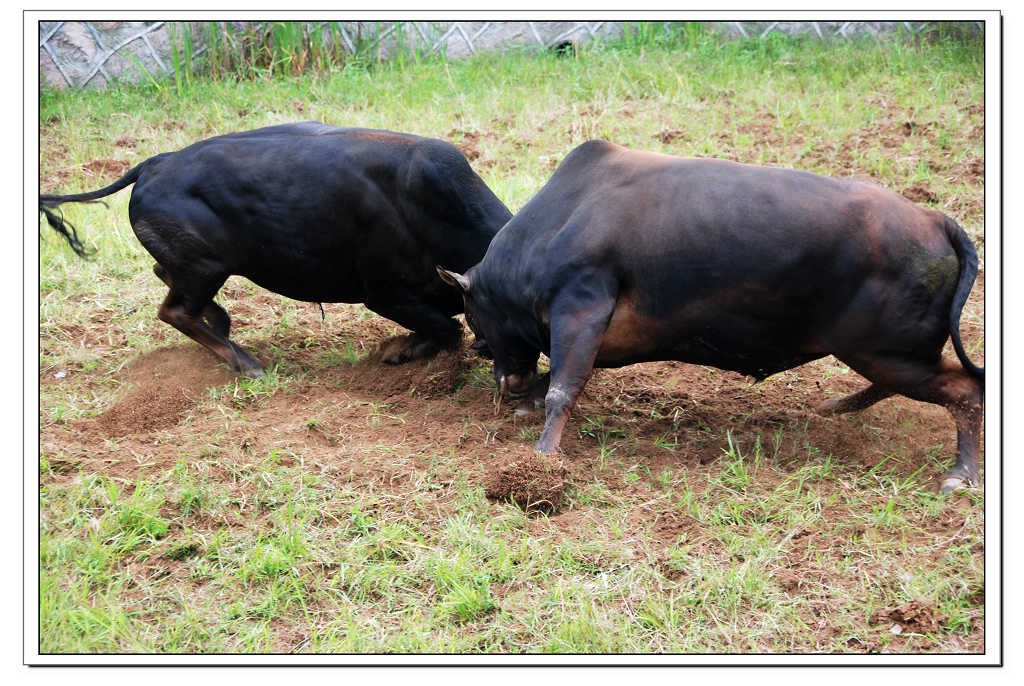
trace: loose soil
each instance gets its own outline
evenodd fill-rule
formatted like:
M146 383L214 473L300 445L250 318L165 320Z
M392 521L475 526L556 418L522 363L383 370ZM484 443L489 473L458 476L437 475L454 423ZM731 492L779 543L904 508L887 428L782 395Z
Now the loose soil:
M188 411L205 396L207 387L226 384L233 378L229 370L222 365L212 366L202 349L187 349L160 349L137 360L128 370L126 390L111 408L99 416L92 427L97 434L112 437L119 437L173 427L180 423Z
M238 378L206 350L187 341L139 355L114 375L120 386L111 403L99 416L58 424L42 419L41 442L46 454L75 455L78 467L132 480L172 466L182 458L176 434L219 436L220 444L242 445L248 453L284 445L308 462L342 465L369 480L415 479L418 461L412 460L396 473L385 452L378 457L361 447L386 445L419 459L431 453L454 454L451 475L465 474L485 488L489 498L515 501L525 509L557 515L563 510L565 489L626 467L639 468L649 481L665 469L699 472L711 469L733 444L749 451L758 440L767 446L778 432L782 440L771 448L779 472L796 471L806 460L806 445L828 453L856 472L873 467L897 443L902 449L885 464L909 477L940 447L948 467L955 451L955 427L945 409L899 397L888 399L862 412L827 418L813 412L822 399L855 392L868 382L828 357L757 382L736 373L675 362L660 362L595 372L580 398L564 433L560 458L533 454L532 445L543 425L543 409L525 415L495 401L488 365L463 345L430 358L395 366L382 363L376 351L354 364L343 362L321 367L315 360L334 341L328 331L319 342L301 334L275 338L269 321L256 314L263 296L248 305L238 304L236 321L251 329L265 323L268 336L243 343L266 363L275 349L288 351L282 360L296 378L267 397L248 399L237 393ZM389 340L395 328L380 317L354 318L345 311L335 333L371 352ZM69 366L68 377L40 374L43 393L75 376L96 374ZM298 328L317 329L319 312L302 313ZM602 461L599 456L602 440L614 447L614 461ZM242 417L228 422L218 407L241 411ZM968 341L983 330L975 326L966 330ZM358 452L362 464L353 464L352 452ZM606 481L629 487L621 478Z
M811 363L755 384L738 374L670 361L595 372L565 431L561 456L536 455L532 445L542 426L543 411L520 417L513 406L496 404L492 389L477 381L481 361L465 347L398 366L384 365L374 353L360 361L316 368L317 345L301 349L298 339L267 337L248 341L250 350L265 359L272 343L287 351L294 381L265 398L237 400L231 391L238 379L209 353L189 341L140 354L115 375L122 385L111 405L97 417L42 425L41 448L50 458L50 483L93 471L129 483L158 478L183 460L183 446L210 445L214 480L222 470L245 469L275 449L285 467L301 461L322 473L344 475L349 485L386 494L420 492L433 455L450 456L427 495L429 511L416 510L418 518L445 518L458 512L449 486L461 477L481 487L493 502L514 502L528 514L530 535L585 539L602 514L589 505L574 507L567 490L600 481L617 497L643 503L660 473L701 481L715 472L731 443L749 452L758 440L776 455L756 477L765 484L780 482L808 463L807 445L836 458L836 476L816 485L824 495L850 482L889 456L886 467L900 478L912 477L938 448L948 464L955 448L955 428L944 409L902 398L890 398L860 413L825 419L812 410L824 398L859 390L867 381L827 360ZM728 558L718 539L708 536L701 522L665 504L637 507L623 523L624 536L641 537L664 550L660 569L670 582L685 573L672 566L668 551L684 538L694 554L711 559ZM845 546L849 534L797 530L788 542L787 565L773 573L775 584L793 596L845 583L819 555ZM847 648L859 652L916 652L914 635L936 634L944 618L937 608L916 601L878 611L869 621L872 640L852 639ZM954 500L924 535L940 540L956 536L972 506ZM387 342L391 327L381 320L344 321L344 336L370 346ZM193 523L197 531L239 526L227 513ZM985 632L978 626L963 651L976 652ZM856 513L840 510L826 513L829 521L851 521ZM613 459L600 459L602 433L614 448ZM835 638L825 618L815 619L824 637ZM40 378L44 389L63 382L47 373ZM174 549L160 563L190 553ZM924 475L935 478L940 470L926 465ZM782 443L771 445L778 428Z

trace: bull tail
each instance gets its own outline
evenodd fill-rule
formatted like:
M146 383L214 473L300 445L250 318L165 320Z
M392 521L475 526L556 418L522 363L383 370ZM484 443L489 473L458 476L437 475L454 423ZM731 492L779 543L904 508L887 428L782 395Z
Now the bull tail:
M950 334L954 349L963 367L973 376L984 381L984 369L975 365L968 357L964 349L960 335L960 316L976 278L978 270L978 258L974 245L963 229L949 217L944 217L946 233L957 256L960 265L959 278L951 306L950 317Z
M98 199L112 194L136 182L142 170L149 160L134 167L118 180L103 188L93 191L84 193L64 195L39 194L39 210L45 217L49 225L59 234L64 237L74 252L81 257L85 257L90 253L78 236L77 229L59 213L54 210L64 203L69 202L94 202Z

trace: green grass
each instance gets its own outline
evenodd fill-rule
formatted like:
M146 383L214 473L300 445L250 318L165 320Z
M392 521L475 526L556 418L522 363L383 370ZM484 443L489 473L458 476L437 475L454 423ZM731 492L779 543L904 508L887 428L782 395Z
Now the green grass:
M934 540L905 541L928 517L919 507L901 513L871 491L845 493L835 504L864 515L849 517L850 524L810 520L791 486L743 496L727 486L724 471L696 495L702 527L694 536L715 545L696 550L685 537L668 548L665 569L683 573L671 582L658 562L664 553L638 531L625 532L620 519L642 502L626 499L588 505L596 521L592 535L560 540L529 535L521 513L506 505L488 504L478 492L467 493L466 508L442 520L422 520L358 491L307 485L301 494L264 494L239 507L212 499L199 509L185 499L165 506L164 518L156 514L164 493L189 487L179 474L165 473L155 485L138 484L131 497L115 488L72 483L49 489L43 509L51 514L42 528L42 651L244 651L269 649L276 630L309 638L305 649L321 651L440 651L637 652L803 651L810 649L808 622L799 616L828 591L793 596L777 588L772 572L782 564L785 538L796 526L864 526L840 554L808 546L807 557L833 573L853 575L835 596L849 605L832 609L864 633L864 625L848 615L871 603L879 607L925 597L946 609L950 631L968 633L977 611L966 603L968 580L981 572L969 547L950 548L938 564L904 569L902 561L934 550ZM202 512L229 513L239 508L239 525L199 534ZM295 468L274 470L272 484L298 483L308 476ZM218 491L231 493L231 484L220 484ZM98 532L85 523L99 518ZM929 645L942 650L941 635ZM256 472L241 483L259 482ZM155 571L173 568L165 578ZM856 572L866 564L872 574Z
M811 430L797 416L778 426L712 425L705 418L721 377L710 377L708 395L665 386L651 400L630 400L612 375L591 382L591 403L567 432L585 451L561 512L550 519L486 497L478 466L462 458L463 445L496 453L536 441L539 423L496 413L490 365L474 359L453 395L414 406L406 395L375 395L342 383L370 354L362 341L393 334L394 327L356 306L331 306L326 324L311 306L270 295L234 277L217 298L230 313L249 306L232 336L271 364L267 376L213 385L181 423L169 429L98 440L74 438L116 401L133 359L164 347L193 345L154 317L165 290L127 224L127 192L102 205L68 205L63 209L95 256L81 261L45 226L40 227L40 651L44 653L195 652L709 653L748 652L978 651L984 630L983 491L951 499L933 495L930 476L949 457L952 438L931 452L926 470L907 469L899 429L854 416L834 421L859 422L870 465L852 463L807 439ZM253 65L234 77L224 53L214 76L183 69L190 55L182 45L174 78L104 91L40 93L41 181L49 193L94 190L112 179L88 171L94 159L138 161L215 134L298 120L391 129L450 139L477 153L471 164L513 212L525 204L574 145L596 136L637 148L871 177L897 191L921 182L975 239L983 237L982 188L954 171L983 154L983 142L963 133L983 123L982 45L971 41L827 43L771 35L766 41L724 42L695 27L638 25L615 45L583 46L575 60L524 50L452 62L420 55L396 63L326 59L313 72L297 69L306 37L279 29L293 60ZM943 614L935 634L892 637L871 616L912 599ZM446 419L463 412L458 445L435 442L420 406ZM849 371L825 360L818 367L763 382L801 387L800 374L838 375ZM143 466L152 444L175 447L171 463ZM403 432L401 442L377 440L384 428ZM909 120L917 133L899 133Z

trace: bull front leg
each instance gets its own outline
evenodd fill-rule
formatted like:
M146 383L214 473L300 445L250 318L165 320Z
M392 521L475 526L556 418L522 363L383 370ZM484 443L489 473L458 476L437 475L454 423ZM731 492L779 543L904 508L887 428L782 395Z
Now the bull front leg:
M594 364L616 303L615 294L611 285L598 281L575 286L551 308L550 380L544 400L546 414L545 425L535 447L536 451L549 454L557 452L566 423L580 393L592 373Z

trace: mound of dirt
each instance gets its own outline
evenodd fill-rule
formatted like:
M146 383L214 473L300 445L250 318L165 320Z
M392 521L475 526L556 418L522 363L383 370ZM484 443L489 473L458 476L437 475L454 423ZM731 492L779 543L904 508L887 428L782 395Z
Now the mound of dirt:
M892 632L897 633L910 632L920 634L937 633L946 618L933 609L922 602L914 600L905 603L895 608L886 608L878 612L873 618L873 623L894 627L899 626L899 630Z
M526 511L553 513L561 506L568 483L569 472L561 460L553 456L531 451L520 458L499 467L487 476L486 483L486 495L490 498L501 500L510 500Z
M217 363L207 351L198 348L182 347L160 348L140 357L131 364L127 371L126 390L110 409L91 422L95 428L106 436L117 437L163 429L176 425L203 395L207 387L229 383L234 375L224 366Z

